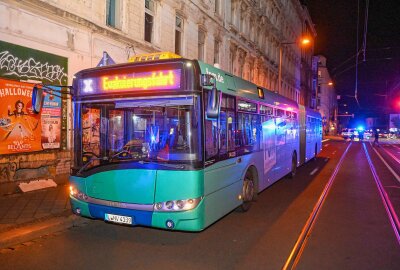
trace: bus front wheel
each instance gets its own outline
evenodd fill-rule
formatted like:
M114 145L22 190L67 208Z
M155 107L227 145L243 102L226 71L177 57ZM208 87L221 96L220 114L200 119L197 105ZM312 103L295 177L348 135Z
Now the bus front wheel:
M247 171L243 182L242 193L242 203L240 207L240 210L244 212L248 211L250 209L252 201L253 201L255 192L255 185L254 178L251 172Z

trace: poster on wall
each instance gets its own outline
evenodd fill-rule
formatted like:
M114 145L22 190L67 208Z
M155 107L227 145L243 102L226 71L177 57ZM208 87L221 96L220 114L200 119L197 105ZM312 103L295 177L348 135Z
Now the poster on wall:
M51 92L45 94L42 111L41 112L41 125L42 129L41 136L41 140L43 149L56 149L60 148L61 138L61 98L55 95ZM56 90L61 90L60 88L51 87Z
M0 40L0 78L21 81L19 80L42 82L43 84L60 85L68 85L68 58L42 51L10 43ZM43 148L47 149L58 148L67 149L67 141L68 109L65 95L65 99L56 101L60 103L62 116L57 120L58 109L51 105L46 108L47 112L44 116L49 118L41 121L44 126L44 130L47 129L47 135L43 130L42 137ZM57 131L55 135L52 135L52 131L58 124L62 132Z
M38 151L42 150L41 139L41 122L40 115L33 113L31 100L32 96L32 84L15 81L0 79L0 154L13 154L17 153Z

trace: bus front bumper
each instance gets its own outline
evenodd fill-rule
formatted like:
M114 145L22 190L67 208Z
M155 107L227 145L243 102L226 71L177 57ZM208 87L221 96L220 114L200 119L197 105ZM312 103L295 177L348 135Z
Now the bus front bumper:
M71 209L74 214L89 218L106 220L106 214L110 214L132 218L132 226L145 226L171 230L188 231L200 231L204 229L204 206L202 201L194 210L175 212L165 212L147 211L128 209L120 208L88 203L89 202L82 201L72 196L70 196Z

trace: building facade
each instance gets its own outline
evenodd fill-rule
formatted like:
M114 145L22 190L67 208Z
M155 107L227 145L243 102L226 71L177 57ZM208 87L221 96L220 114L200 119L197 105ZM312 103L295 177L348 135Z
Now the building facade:
M300 48L296 42L306 33L313 39L316 35L309 13L299 0L73 0L69 1L57 0L1 0L0 7L1 18L0 23L0 78L6 83L10 80L68 85L72 83L73 75L80 70L97 66L105 51L118 63L126 62L128 58L137 54L161 51L171 51L190 59L199 59L210 64L218 64L220 68L251 81L272 91L281 90L281 94L309 107L310 103L312 79L312 61L313 47ZM49 148L42 147L41 151L28 151L2 152L0 158L0 194L12 192L17 182L44 177L50 177L62 182L68 176L71 145L72 118L71 105L68 99L60 99L56 109L51 108L51 119L34 120L48 131L41 130L42 137L55 137L44 135L50 131L50 123L58 116L56 128L58 144L51 143ZM281 87L279 87L279 63L281 63ZM27 134L34 132L32 127ZM4 130L5 137L9 130ZM56 104L53 100L48 104Z
M337 134L338 127L338 123L337 119L338 115L338 110L337 95L333 83L326 65L326 59L323 55L313 56L313 67L317 69L316 75L314 78L314 83L315 90L312 103L317 109L320 113L322 117L323 121L323 129L325 134L333 135Z

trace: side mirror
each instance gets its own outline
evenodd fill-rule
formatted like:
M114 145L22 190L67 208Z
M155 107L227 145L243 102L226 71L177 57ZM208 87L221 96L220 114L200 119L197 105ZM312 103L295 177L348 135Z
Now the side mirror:
M200 77L201 83L200 81L202 87L207 86L215 86L216 83L215 78L213 75L209 74L201 74L201 79Z
M221 92L217 90L216 86L215 88L214 86L208 96L208 101L206 113L206 117L209 119L217 119L219 114L220 103L221 99Z
M33 112L37 114L40 113L42 107L43 99L43 90L42 88L38 88L36 85L33 87L32 98L32 106Z

